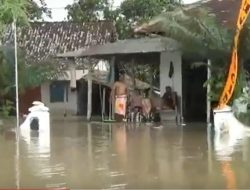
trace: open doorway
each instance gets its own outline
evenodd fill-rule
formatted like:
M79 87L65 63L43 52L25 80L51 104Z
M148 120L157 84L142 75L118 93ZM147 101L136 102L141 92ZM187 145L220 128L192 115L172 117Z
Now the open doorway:
M92 116L101 116L102 114L102 99L100 99L104 96L102 95L103 91L103 87L104 88L106 89L105 104L105 114L108 115L109 111L109 99L111 91L111 90L109 87L99 84L95 81L93 81L92 84ZM80 115L87 116L87 112L88 96L88 86L87 81L83 80L77 81L77 115Z
M183 89L183 113L185 121L190 122L205 122L206 120L206 89L203 85L207 79L207 70L206 66L192 67L191 66L194 61L190 60L183 60L182 64L182 71L183 75L182 79Z

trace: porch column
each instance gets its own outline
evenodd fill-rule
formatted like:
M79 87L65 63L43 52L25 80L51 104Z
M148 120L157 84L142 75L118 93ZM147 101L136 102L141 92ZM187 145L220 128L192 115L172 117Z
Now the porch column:
M116 73L115 65L116 67L115 62L115 56L112 56L110 60L110 74L109 83L112 89L113 84L114 84L116 76L115 78L115 75L116 74L115 71ZM110 106L109 107L109 120L114 119L114 101L113 103L111 98L108 100L112 102L109 102Z
M67 78L69 77L69 85L65 91L65 101L64 99L65 109L65 114L67 114L67 112L74 113L72 114L77 114L78 110L79 110L78 108L79 102L78 97L78 93L76 89L76 78L77 80L76 71L76 62L75 58L69 58L63 63L66 63L68 66L67 70L66 70L69 74ZM68 97L68 101L66 98L66 97Z
M177 92L177 94L180 98L180 113L182 117L182 55L180 51L169 52L165 51L160 53L160 93L162 97L165 92L165 87L168 86L172 87L173 90ZM172 69L171 66L171 61L172 63ZM172 72L172 76L171 74Z
M210 125L211 123L210 112L211 114L211 106L210 97L211 87L209 83L208 82L207 89L207 124ZM207 80L209 81L211 77L211 61L212 60L208 59L207 64Z
M74 63L70 63L69 67L70 75L70 88L72 89L76 89L76 64Z
M88 68L87 80L88 86L87 101L87 121L90 121L91 120L92 112L92 79L93 81L92 76L92 68L91 66L93 65L89 65Z

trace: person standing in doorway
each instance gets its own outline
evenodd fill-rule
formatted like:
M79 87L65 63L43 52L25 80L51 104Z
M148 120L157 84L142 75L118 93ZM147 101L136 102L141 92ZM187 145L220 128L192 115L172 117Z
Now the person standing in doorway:
M113 102L114 102L115 116L115 120L119 122L123 121L125 119L126 113L127 104L128 92L128 88L125 82L125 73L123 72L122 71L119 75L119 81L116 81L113 86L111 94Z

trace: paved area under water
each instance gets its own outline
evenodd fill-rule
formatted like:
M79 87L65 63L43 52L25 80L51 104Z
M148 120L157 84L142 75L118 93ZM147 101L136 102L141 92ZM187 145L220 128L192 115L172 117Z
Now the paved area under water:
M143 188L141 189L150 188L154 189L161 188L220 188L224 189L229 188L250 188L250 144L248 138L240 143L221 153L216 152L214 146L213 137L205 124L192 123L183 127L179 127L164 125L163 128L154 128L151 126L143 124L139 126L122 124L106 124L96 123L88 124L83 122L66 120L58 120L52 122L51 127L50 138L46 138L40 139L39 134L31 134L30 138L20 138L18 151L16 143L15 134L12 130L2 130L0 134L0 188L40 188L67 187L73 189L94 188L98 189Z

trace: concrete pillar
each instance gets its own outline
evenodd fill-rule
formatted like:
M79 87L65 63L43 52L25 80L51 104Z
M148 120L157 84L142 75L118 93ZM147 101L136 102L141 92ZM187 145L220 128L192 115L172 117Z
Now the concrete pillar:
M69 66L70 76L70 88L72 89L76 89L76 64L71 63Z
M166 85L167 86L171 86L173 90L174 90L179 94L177 95L182 95L182 62L181 53L178 51L174 51L176 52L162 52L160 56L160 84L161 96L164 94ZM174 68L174 73L172 77L171 79L169 76L168 77L170 67L170 63L172 60Z
M211 111L211 108L210 95L209 95L211 91L211 87L209 83L208 82L207 89L207 124L210 125L211 121L210 115ZM209 81L211 77L211 60L208 60L207 63L207 80Z
M164 51L166 52L161 52L160 57L160 92L162 97L166 89L164 88L167 86L171 86L173 90L177 92L178 96L180 96L181 98L181 103L180 107L181 111L181 115L182 115L182 55L180 51L168 52ZM174 71L172 78L169 77L170 64L171 62L173 63L173 67Z

